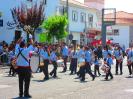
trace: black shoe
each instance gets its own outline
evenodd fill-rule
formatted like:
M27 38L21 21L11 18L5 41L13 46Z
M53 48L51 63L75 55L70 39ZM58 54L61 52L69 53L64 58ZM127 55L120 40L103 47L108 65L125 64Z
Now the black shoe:
M32 96L28 94L29 95L24 95L25 98L32 98Z
M115 73L115 75L118 75L118 73Z
M53 76L53 78L57 78L57 76Z
M104 80L108 81L108 78L104 78Z
M113 78L114 77L109 78L112 80Z
M71 75L73 75L73 73L68 74Z
M81 79L80 82L85 82L85 79Z
M80 77L75 77L77 78L73 78L76 79L80 79Z
M22 98L23 96L24 95L19 95L19 98Z
M47 77L43 79L44 81L49 80L49 78Z
M52 72L51 74L50 72L50 76L53 76Z
M65 73L67 71L65 70L64 70L60 73Z
M121 76L123 73L120 73Z
M101 74L98 75L101 76Z
M96 80L95 79L95 76L93 76L92 81Z

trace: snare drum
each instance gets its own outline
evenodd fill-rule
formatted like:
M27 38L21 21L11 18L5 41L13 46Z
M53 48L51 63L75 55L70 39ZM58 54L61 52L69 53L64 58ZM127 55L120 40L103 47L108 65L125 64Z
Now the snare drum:
M35 53L33 53L31 57L30 64L32 72L36 72L38 68L39 64L39 55Z
M84 62L82 62L77 65L80 67L86 66L84 65L87 63Z
M108 72L110 68L110 67L105 64L101 67L101 70L105 72L105 73L109 73Z

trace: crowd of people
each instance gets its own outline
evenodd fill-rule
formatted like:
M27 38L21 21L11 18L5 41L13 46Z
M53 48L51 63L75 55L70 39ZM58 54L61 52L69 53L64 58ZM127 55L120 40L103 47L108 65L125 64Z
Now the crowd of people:
M37 67L41 70L39 71L44 73L44 81L49 80L49 76L51 76L55 79L58 75L57 69L58 67L58 60L62 59L63 61L63 68L62 73L65 73L69 68L70 72L70 75L77 75L77 79L78 79L82 82L84 82L86 73L87 73L92 77L92 81L94 81L96 77L100 77L101 76L101 72L99 71L103 70L106 75L104 80L109 80L109 76L111 81L114 78L112 73L111 70L113 64L113 60L116 60L115 74L118 75L118 74L122 75L123 73L123 60L126 55L127 57L127 64L129 71L129 75L132 76L133 72L133 51L132 47L126 50L126 49L118 45L114 46L109 45L104 47L99 46L81 45L70 44L70 46L68 46L65 42L54 44L45 44L34 42L31 38L28 44L26 44L23 40L23 38L21 38L16 42L12 42L8 47L8 44L4 41L0 44L0 48L1 62L6 62L10 64L10 66L9 75L14 76L18 73L19 81L19 96L21 97L25 96L30 98L31 96L29 93L29 88L31 75L32 73L30 63L30 58L32 57L31 53L37 53L37 55L43 59L43 66L39 67ZM49 64L53 64L53 70L49 72ZM70 62L70 66L67 65L68 59ZM92 64L94 66L94 70L92 70ZM23 86L25 86L24 91L23 90ZM101 70L100 68L101 65Z

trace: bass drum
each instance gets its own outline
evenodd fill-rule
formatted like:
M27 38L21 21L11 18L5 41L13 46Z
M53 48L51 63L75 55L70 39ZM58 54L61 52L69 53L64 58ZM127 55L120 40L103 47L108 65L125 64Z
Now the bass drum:
M33 53L31 57L30 64L32 72L36 73L35 72L37 71L39 63L39 55L37 53Z

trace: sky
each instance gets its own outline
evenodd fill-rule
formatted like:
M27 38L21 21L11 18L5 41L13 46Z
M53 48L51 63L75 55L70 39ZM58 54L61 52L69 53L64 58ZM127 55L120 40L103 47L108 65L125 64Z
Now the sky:
M131 13L133 13L133 0L105 0L105 8L116 8L117 11L125 11ZM76 0L79 1L83 2L85 0Z
M116 8L117 11L125 11L131 13L133 13L133 0L105 0L105 8Z

